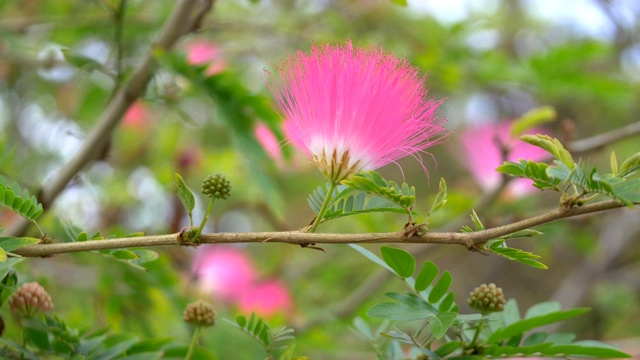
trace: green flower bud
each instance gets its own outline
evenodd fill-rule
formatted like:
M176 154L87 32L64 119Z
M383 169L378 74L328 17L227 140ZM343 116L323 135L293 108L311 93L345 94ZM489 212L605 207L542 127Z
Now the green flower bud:
M51 297L42 286L35 282L32 282L24 284L15 292L9 297L8 301L11 311L23 317L27 318L41 312L48 312L53 309L53 305Z
M197 301L192 303L187 306L184 313L183 318L184 321L198 326L202 326L209 327L214 325L216 316L213 305L207 302L202 300Z
M202 186L202 193L207 196L211 198L222 199L227 199L230 195L231 187L230 183L223 174L219 174L210 175L203 181Z
M470 307L481 312L494 312L503 311L506 302L501 288L492 283L488 285L484 284L475 288L469 295L467 302Z

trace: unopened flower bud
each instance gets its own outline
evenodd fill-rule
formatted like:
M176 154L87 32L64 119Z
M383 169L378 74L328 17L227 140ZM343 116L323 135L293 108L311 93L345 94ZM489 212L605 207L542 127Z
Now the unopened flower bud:
M32 282L24 284L15 292L9 297L8 301L11 311L25 318L30 317L40 312L47 312L53 310L53 304L50 296L42 286L35 282Z
M184 321L198 326L203 326L208 327L214 325L216 316L213 305L207 302L202 300L197 301L192 303L187 306L184 313L183 318Z
M231 187L230 183L223 174L215 174L207 176L202 184L202 193L207 196L211 198L222 199L227 199L230 195Z
M496 312L504 310L505 300L502 289L491 283L489 285L483 284L480 286L475 288L469 295L467 301L470 307L481 312Z

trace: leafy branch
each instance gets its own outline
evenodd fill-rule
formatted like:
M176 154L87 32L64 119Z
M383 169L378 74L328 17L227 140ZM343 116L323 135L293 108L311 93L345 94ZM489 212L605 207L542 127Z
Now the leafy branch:
M112 133L129 107L144 91L153 74L154 65L156 61L152 48L144 60L133 72L128 83L117 91L86 138L81 147L76 154L42 189L42 194L39 199L45 208L49 206L63 189L67 186L68 182L88 164L95 159L108 141ZM194 0L182 0L177 2L155 41L153 48L171 49L179 38L199 28L204 17L211 7L212 0L202 2ZM25 232L28 226L29 221L18 221L7 231L10 235L19 236Z
M623 207L619 202L611 200L571 208L569 210L558 208L534 217L509 224L471 233L445 232L430 232L423 234L415 234L407 238L402 232L344 234L305 233L297 231L275 232L229 233L216 233L200 234L199 243L256 243L275 242L301 245L310 243L325 244L387 243L426 243L456 245L462 245L470 249L477 249L477 246L488 241L515 233L522 230L561 219L610 210ZM108 240L90 240L82 242L68 243L39 244L21 248L14 253L27 257L35 257L84 251L139 247L180 245L180 233L144 236L129 238L120 238Z
M359 246L351 245L354 249L375 263L397 275L408 285L411 291L406 293L389 292L385 295L395 301L379 303L370 308L366 315L373 318L382 318L387 321L404 322L422 321L422 325L411 333L399 329L382 333L391 343L387 348L392 351L399 344L408 344L414 354L423 354L419 358L442 359L485 359L509 357L513 355L558 357L585 356L604 358L623 358L631 356L607 344L596 341L575 341L575 335L568 333L552 334L538 330L544 326L560 322L587 313L589 309L582 308L563 310L558 302L545 302L532 306L522 318L516 300L505 301L502 290L493 284L480 286L471 292L467 302L478 313L460 314L454 293L448 291L452 281L451 275L446 271L435 281L440 271L434 263L426 261L414 280L413 276L416 260L411 254L401 249L386 247L380 249L382 258ZM383 354L381 340L374 337L366 323L361 319L355 319L356 329L373 344L379 354ZM394 324L389 322L384 328Z

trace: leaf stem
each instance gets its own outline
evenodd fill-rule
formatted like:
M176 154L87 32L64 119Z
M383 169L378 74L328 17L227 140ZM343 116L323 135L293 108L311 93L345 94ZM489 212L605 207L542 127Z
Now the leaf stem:
M201 234L204 227L209 218L211 212L216 199L217 198L211 198L211 199L204 217L198 229L197 234L195 237L197 239L200 235Z
M327 194L321 207L312 225L308 230L307 232L311 232L311 233L315 232L315 231L317 227L320 223L329 204L334 191L337 185L333 180L330 184Z
M198 325L197 325L193 334L189 348L187 353L185 357L185 360L189 360L192 358L194 350L199 339L202 326Z
M35 220L31 220L32 224L36 227L40 234L43 239L46 236L42 229L39 226Z
M472 349L475 349L477 340L484 326L484 321L480 320L482 321L479 321L478 326L475 333L470 345L471 345Z

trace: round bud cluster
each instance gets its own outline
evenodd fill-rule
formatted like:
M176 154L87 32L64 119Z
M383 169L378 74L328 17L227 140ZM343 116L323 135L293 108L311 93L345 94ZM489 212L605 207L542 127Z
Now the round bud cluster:
M47 312L53 310L53 305L51 297L42 286L35 282L24 283L20 288L9 297L8 301L11 311L20 315L23 317L30 317L40 312Z
M223 174L215 174L207 176L202 184L202 193L207 196L211 198L222 199L227 199L230 195L231 187L230 183Z
M504 310L505 298L502 289L498 287L495 284L491 283L489 285L483 284L481 286L477 287L469 294L469 298L467 300L468 304L474 309L483 312L495 312Z
M207 302L202 300L197 301L187 305L183 317L183 321L199 326L203 326L208 327L214 325L216 316L213 305Z

